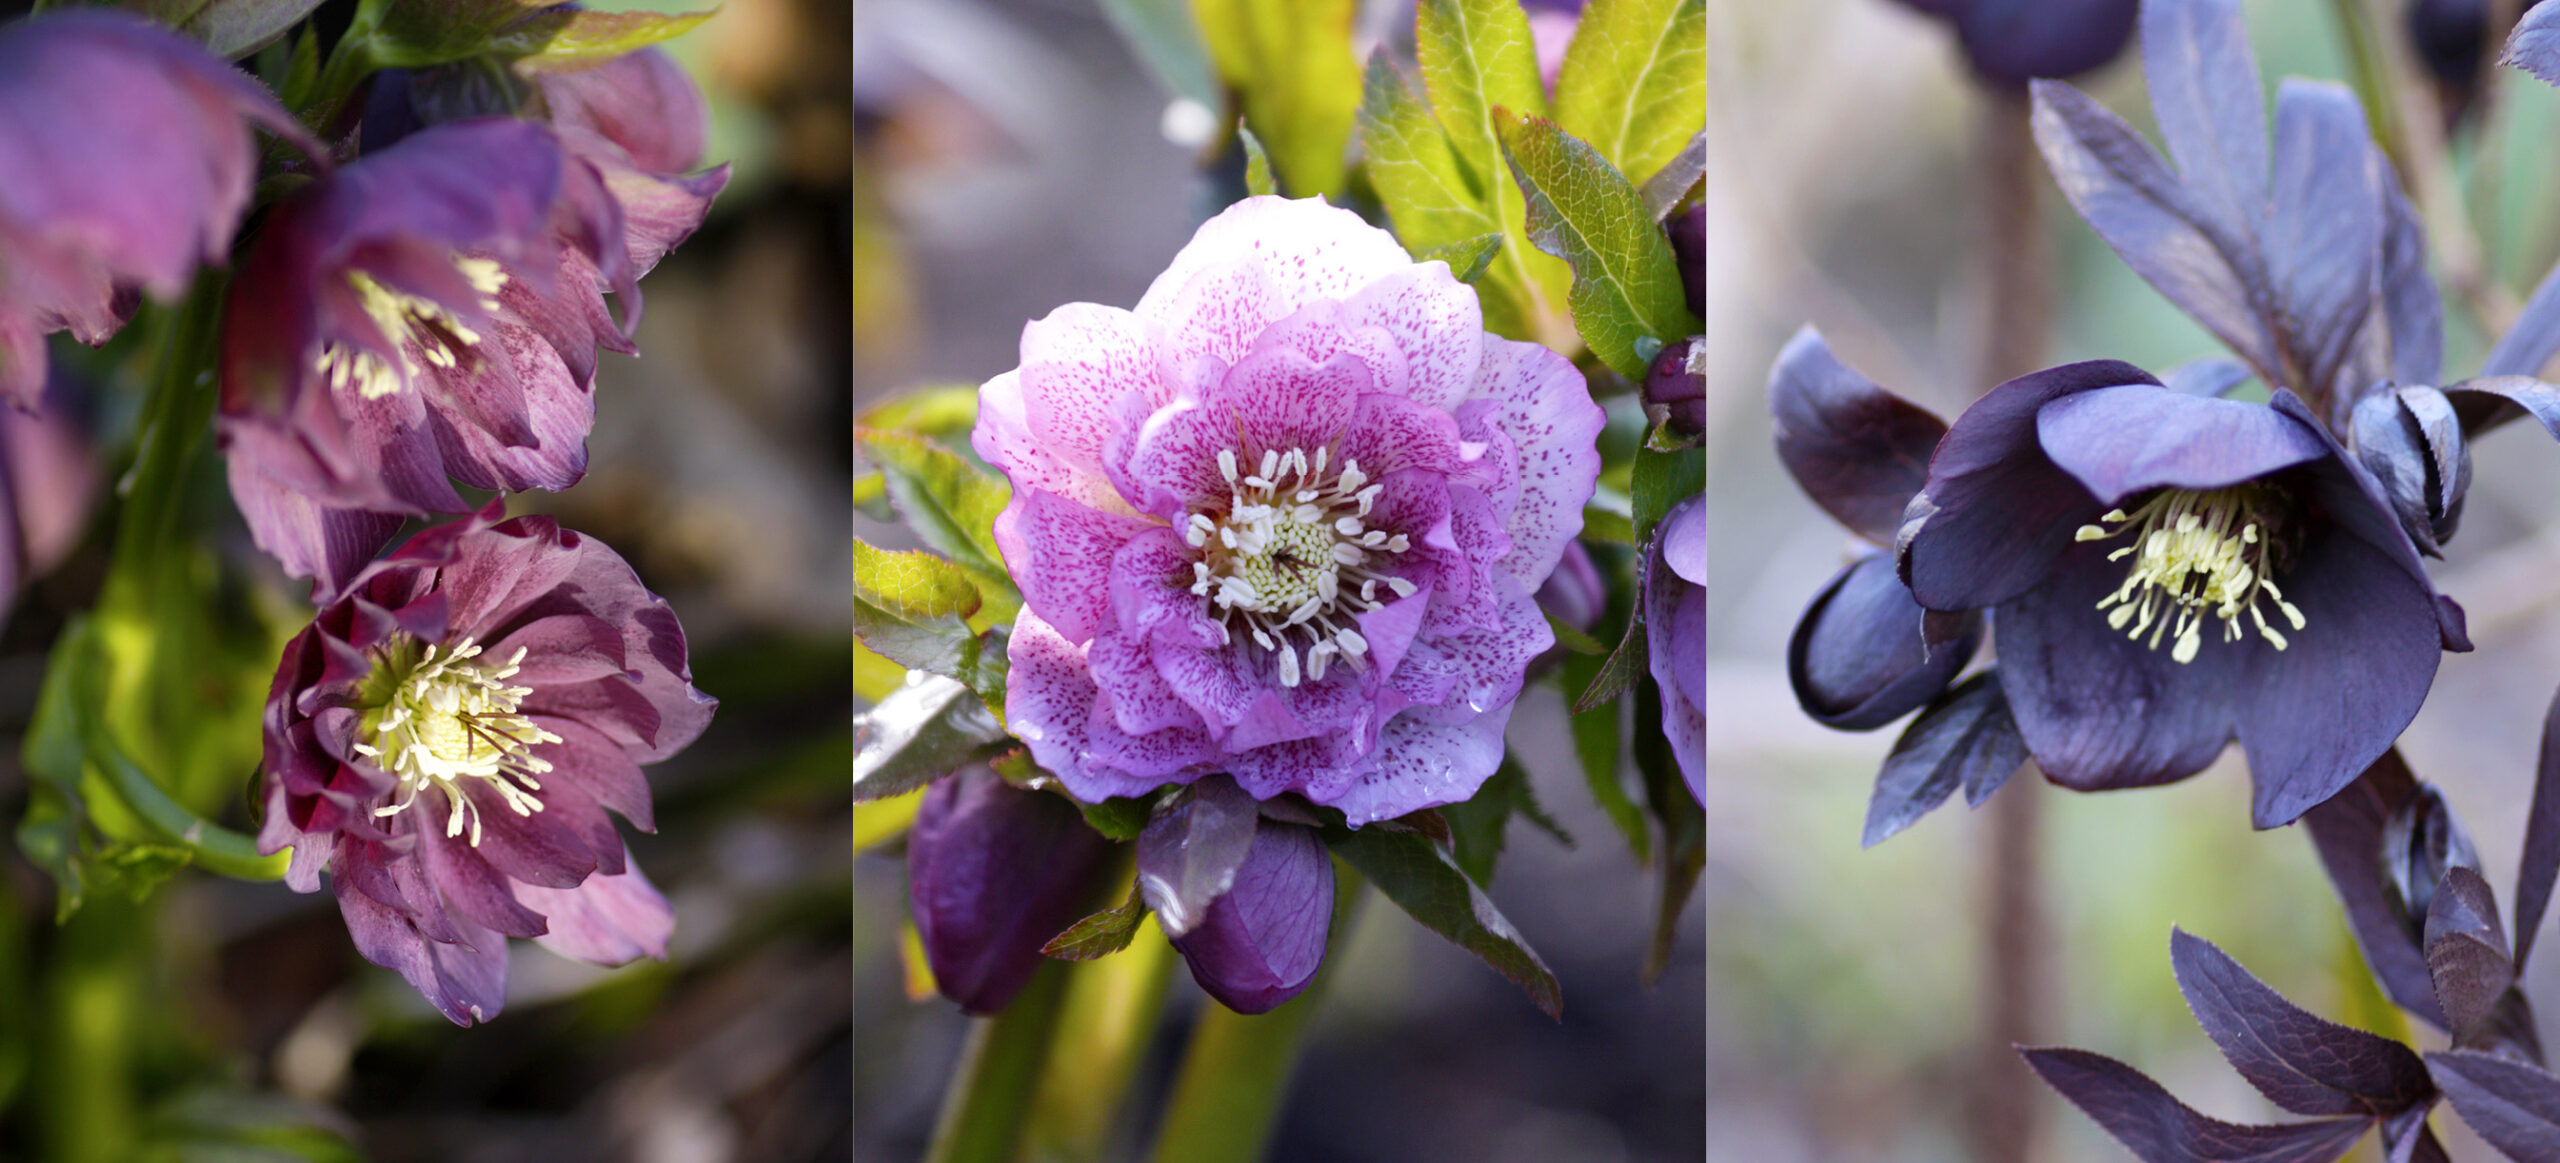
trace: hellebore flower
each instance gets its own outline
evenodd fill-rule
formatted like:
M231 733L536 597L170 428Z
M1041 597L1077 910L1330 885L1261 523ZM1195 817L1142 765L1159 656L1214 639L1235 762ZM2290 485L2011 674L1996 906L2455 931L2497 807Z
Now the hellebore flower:
M1358 824L1468 798L1500 762L1503 728L1527 663L1553 642L1532 596L1577 531L1596 476L1602 415L1573 366L1550 350L1485 334L1476 294L1438 262L1416 263L1387 234L1320 200L1243 200L1204 225L1132 311L1074 303L1025 328L1022 366L985 384L972 446L1015 485L994 533L1027 603L1010 643L1009 726L1079 799L1140 794L1223 770L1257 799L1295 790Z
M1908 7L1952 23L1971 68L1984 80L2015 87L2035 78L2066 77L2098 68L2116 57L2133 34L2139 0L1903 0Z
M1303 992L1318 973L1327 949L1336 886L1330 857L1315 828L1255 816L1248 850L1234 869L1231 887L1213 899L1202 916L1181 935L1168 934L1170 943L1182 954L1197 983L1226 1007L1241 1014L1263 1014ZM1142 876L1147 851L1141 846Z
M77 545L96 495L100 475L87 434L71 413L73 393L60 371L32 413L0 408L0 612L4 612L27 583L58 565Z
M43 336L64 328L94 347L118 331L131 312L134 290L172 300L185 293L199 262L224 262L257 173L253 123L321 155L318 145L255 80L166 29L113 11L76 11L27 18L0 29L0 399L33 409L47 379Z
M1848 564L1812 599L1789 640L1789 679L1802 709L1819 723L1844 730L1873 730L1923 706L1942 694L1976 652L1983 627L1978 613L1932 613L1919 605L1897 575L1890 552L1906 503L1920 490L1946 424L1925 410L1897 397L1839 362L1809 326L1792 338L1773 366L1768 390L1779 458L1806 494L1871 547Z
M2049 369L2000 385L1963 413L1939 444L1921 492L1911 500L1898 542L1900 573L1920 605L1939 612L1994 608L2000 638L2000 681L2022 737L2052 780L2084 791L2175 782L2204 768L2236 735L2252 770L2256 827L2282 826L2343 788L2390 746L2424 701L2443 649L2466 649L2459 608L2436 594L2382 488L2291 391L2278 390L2271 405L2178 394L2131 365L2101 360Z
M502 521L496 503L467 520L429 528L367 568L287 646L267 704L264 727L267 808L260 851L294 851L285 880L298 891L316 891L324 866L356 946L368 960L399 972L449 1019L465 1026L495 1015L503 1002L508 937L534 938L560 955L609 965L664 953L673 922L665 901L628 860L608 808L645 831L654 829L650 795L639 765L667 758L700 734L716 704L691 686L683 633L672 613L612 550L536 516Z
M679 174L698 167L707 141L709 112L706 100L689 75L664 52L654 47L635 51L589 69L543 72L536 81L551 123L560 130L590 133L619 147L636 169L655 174Z
M937 988L971 1014L1001 1011L1027 983L1041 961L1043 946L1076 922L1113 850L1111 844L1085 824L1078 809L1061 796L1014 787L984 767L972 767L932 784L920 804L907 841L911 912Z
M1677 504L1663 519L1648 557L1644 587L1649 668L1660 690L1664 730L1690 790L1703 806L1705 761L1705 637L1706 531L1703 498L1694 496Z
M428 127L360 160L278 208L249 254L234 285L223 349L222 432L234 497L259 544L296 576L310 577L325 601L411 515L468 509L453 483L501 491L566 488L584 475L597 349L631 352L640 274L698 223L724 171L689 180L708 189L678 189L593 157L620 154L612 145L583 150L534 123L491 118ZM601 294L613 290L622 318L608 316Z

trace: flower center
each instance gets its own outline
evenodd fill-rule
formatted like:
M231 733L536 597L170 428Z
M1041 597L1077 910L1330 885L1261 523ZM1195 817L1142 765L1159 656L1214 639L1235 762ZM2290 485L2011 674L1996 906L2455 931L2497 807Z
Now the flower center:
M479 660L484 649L467 636L448 649L403 637L382 653L366 683L355 748L399 781L393 803L375 810L376 817L393 817L413 806L423 790L439 791L449 802L447 837L467 834L474 848L482 837L481 817L464 780L483 780L520 817L542 811L537 776L553 770L550 763L531 754L534 745L563 741L517 711L530 688L505 685L517 672L526 652L521 647L503 665Z
M2128 637L2140 641L2148 630L2148 646L2156 650L2164 637L2173 636L2172 659L2182 664L2192 661L2200 648L2202 624L2207 614L2222 621L2224 642L2243 639L2240 618L2245 611L2259 634L2280 651L2289 645L2286 636L2271 625L2262 605L2270 602L2296 632L2306 626L2303 612L2286 600L2269 575L2272 525L2262 491L2249 485L2211 491L2161 490L2130 514L2118 508L2076 531L2076 541L2106 540L2131 531L2132 541L2108 554L2109 561L2133 559L2123 585L2097 603L2113 629L2128 629Z
M1223 635L1238 625L1275 658L1284 687L1321 679L1333 659L1359 670L1369 647L1350 617L1417 591L1411 581L1377 572L1371 563L1409 550L1408 536L1368 528L1365 523L1384 485L1372 483L1351 458L1328 476L1329 449L1320 447L1311 455L1305 449L1265 450L1249 475L1234 449L1219 452L1220 468L1232 491L1225 513L1192 512L1183 530L1187 543L1203 552L1194 563L1193 593L1207 598Z
M391 357L336 342L325 343L315 365L333 389L354 388L364 399L377 399L399 392L418 371L417 358L438 369L452 369L483 338L440 304L429 299L385 287L363 271L351 269L345 273L364 310L394 346ZM455 264L481 298L484 310L497 309L496 296L508 279L497 262L484 258L456 257Z

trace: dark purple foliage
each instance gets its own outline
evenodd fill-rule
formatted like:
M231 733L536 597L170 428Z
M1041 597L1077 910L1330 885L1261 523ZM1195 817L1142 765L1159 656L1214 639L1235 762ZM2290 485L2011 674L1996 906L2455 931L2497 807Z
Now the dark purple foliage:
M2510 34L2501 57L2501 63L2521 69L2550 84L2560 85L2560 6L2547 8L2528 4L2529 9Z
M2448 868L2427 912L2422 947L2440 1004L2445 1011L2457 1046L2475 1045L2499 1002L2517 980L2491 889L2474 869L2457 865Z
M2471 456L2456 407L2443 391L2428 386L2411 386L2364 397L2354 408L2352 424L2359 461L2373 474L2419 552L2437 557L2458 526L2471 475Z
M1872 794L1861 841L1862 847L1871 847L1910 826L1962 786L1970 804L1977 806L2026 763L2029 754L2017 731L1995 673L1986 671L1949 690L1905 729L1886 758Z
M2552 894L2555 876L2560 876L2560 693L2556 695L2546 715L2540 747L2532 802L2529 809L2515 894L2514 962L2520 973L2535 941Z
M2277 1126L2229 1124L2197 1113L2133 1067L2102 1055L2068 1048L2025 1048L2020 1051L2041 1077L2146 1163L2328 1163L2344 1154L2371 1126L2370 1118L2344 1118Z
M2421 787L2396 749L2389 750L2343 791L2304 815L2302 822L2340 900L2365 962L2394 1003L2441 1028L2447 1025L2416 935L2406 924L2387 870L2384 835L2389 822Z
M2206 940L2173 929L2172 961L2180 987L2199 1023L2235 1069L2270 1100L2291 1113L2320 1116L2351 1115L2387 1116L2429 1099L2434 1091L2422 1060L2399 1042L2324 1020L2292 1004Z
M2479 1136L2518 1163L2560 1163L2560 1079L2532 1065L2477 1051L2453 1050L2428 1054L2425 1059L2436 1081L2457 1112Z
M907 850L911 912L938 989L969 1013L1001 1011L1027 983L1041 961L1041 947L1077 921L1111 853L1111 844L1086 825L1076 807L1061 796L1016 788L983 767L969 767L928 789L909 834Z
M2138 0L1904 0L1911 7L1953 23L1970 66L1985 81L2014 86L2039 77L2067 77L2095 69L2116 58L2134 32Z

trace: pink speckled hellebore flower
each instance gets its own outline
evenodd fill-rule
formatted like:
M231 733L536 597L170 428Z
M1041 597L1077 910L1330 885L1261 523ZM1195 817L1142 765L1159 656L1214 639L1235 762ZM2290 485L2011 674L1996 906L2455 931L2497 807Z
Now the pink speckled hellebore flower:
M505 520L496 503L467 520L431 527L370 566L286 648L264 715L267 811L258 846L265 853L292 849L287 884L314 892L325 867L356 947L370 961L398 971L450 1020L465 1026L497 1014L504 1000L508 937L534 938L560 955L608 965L664 954L673 921L666 902L629 861L608 810L653 831L651 798L639 765L664 759L699 736L716 704L691 686L683 632L670 611L612 550L536 516Z
M139 291L171 301L185 293L199 263L223 262L259 168L252 124L293 140L318 157L319 147L255 80L174 33L124 13L95 10L47 14L0 27L0 399L31 410L46 384L45 334L67 329L81 342L100 345L124 325Z
M1553 643L1533 596L1575 534L1601 462L1593 444L1604 420L1575 367L1549 349L1486 334L1476 294L1439 262L1416 263L1388 234L1323 201L1254 197L1206 222L1132 310L1072 303L1025 327L1021 366L985 384L972 445L1015 486L995 535L1027 602L1010 642L1009 726L1076 796L1089 802L1225 772L1257 800L1292 792L1341 810L1352 826L1468 798L1501 761L1504 727L1528 661Z

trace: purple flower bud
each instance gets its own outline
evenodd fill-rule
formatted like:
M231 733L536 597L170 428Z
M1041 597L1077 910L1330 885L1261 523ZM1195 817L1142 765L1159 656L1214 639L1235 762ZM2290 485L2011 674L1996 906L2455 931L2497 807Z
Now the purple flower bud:
M2134 32L2139 0L1903 0L1910 7L1955 23L1968 62L1982 79L2001 84L2022 85L2032 78L2066 78L2102 66L2119 54Z
M167 300L184 293L199 263L223 261L258 170L252 123L293 140L316 157L320 148L256 81L167 30L119 12L82 11L33 17L0 29L0 399L32 409L47 379L43 336L66 328L83 343L99 345L123 326L139 290Z
M1330 857L1314 829L1263 818L1230 890L1213 902L1199 925L1171 942L1184 957L1199 985L1231 1010L1244 1014L1263 1014L1296 996L1311 983L1325 955L1334 899L1334 881Z
M1695 338L1679 340L1664 347L1649 366L1643 386L1643 398L1649 408L1660 407L1673 430L1687 436L1699 436L1704 432L1706 402L1703 372L1689 369L1691 353L1696 346Z
M1704 201L1699 199L1684 210L1676 211L1665 225L1667 230L1682 280L1685 299L1691 313L1703 317L1706 234L1706 211Z
M534 938L561 955L608 964L664 954L673 919L665 901L629 861L609 811L653 831L652 801L639 765L665 759L700 735L716 704L691 686L683 633L672 613L612 550L536 516L503 521L496 502L470 519L429 528L365 570L286 647L264 715L267 811L258 848L293 853L285 879L296 891L316 891L324 867L358 950L370 961L396 970L457 1025L488 1019L503 1005L508 937Z
M1705 725L1705 614L1706 546L1705 511L1702 498L1693 496L1673 507L1659 527L1646 566L1644 589L1649 669L1661 692L1663 724L1677 762L1693 795L1703 804Z
M970 1013L1001 1011L1026 984L1042 958L1041 947L1076 922L1113 847L1085 824L1076 807L1060 796L1013 787L984 767L971 767L938 782L927 791L910 830L907 851L912 915L939 990Z
M1555 570L1535 595L1538 604L1547 614L1570 626L1587 631L1593 627L1605 611L1608 598L1607 586L1579 541L1568 542Z

